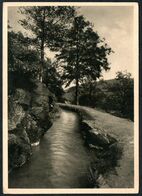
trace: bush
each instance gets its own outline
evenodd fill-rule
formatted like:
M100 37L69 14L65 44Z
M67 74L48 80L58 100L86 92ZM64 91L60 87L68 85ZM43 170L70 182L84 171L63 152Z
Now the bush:
M115 79L107 81L103 81L97 82L96 86L93 88L92 92L93 92L91 96L86 93L86 87L84 87L84 92L82 89L82 93L79 98L79 104L82 105L86 106L97 107L105 110L106 111L118 116L128 118L132 120L134 120L134 82L132 78L131 79L131 74L126 72L122 73L123 72L118 72Z
M87 94L83 94L85 95L81 95L79 98L79 104L85 106L91 106L95 107L96 103L96 99L95 96L93 96L90 98L91 97Z
M20 88L24 89L25 90L31 91L31 89L35 88L35 85L33 81L32 83L32 73L30 72L23 73L23 72L16 70L18 71L9 71L8 74L8 94L10 95L14 94L15 90L15 89Z

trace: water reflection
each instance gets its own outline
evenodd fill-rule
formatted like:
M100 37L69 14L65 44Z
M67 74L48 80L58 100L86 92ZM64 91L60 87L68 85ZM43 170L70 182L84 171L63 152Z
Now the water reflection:
M9 187L12 188L85 188L89 187L88 176L87 178L89 163L90 165L88 149L85 148L83 139L79 130L79 122L78 117L75 113L63 110L62 110L60 118L56 120L54 124L48 131L42 139L40 145L36 147L33 147L33 155L30 161L25 165L21 168L17 169L11 173L10 172L9 179Z

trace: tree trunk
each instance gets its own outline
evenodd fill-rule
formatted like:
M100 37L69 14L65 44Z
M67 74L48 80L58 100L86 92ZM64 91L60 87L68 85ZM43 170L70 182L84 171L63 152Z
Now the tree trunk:
M89 104L88 102L89 106L94 106L92 105L93 103L92 95L93 87L92 82L90 80L89 89Z
M76 56L76 79L75 77L76 81L75 96L75 104L78 105L78 99L79 85L79 45L78 41L79 43L78 30L78 26L77 24L77 28L76 41L77 41L76 44L77 53Z
M43 16L42 27L42 31L41 46L41 55L40 53L41 57L40 55L41 61L41 63L39 73L39 81L42 82L43 80L43 75L44 61L44 50L45 36L45 9L43 9Z
M41 64L40 68L39 79L41 83L43 80L43 74L44 60L44 41L42 41L41 52Z
M78 105L78 95L79 83L78 78L76 78L76 82L75 93L75 104Z
M91 102L92 96L92 83L90 81L89 90L89 96Z

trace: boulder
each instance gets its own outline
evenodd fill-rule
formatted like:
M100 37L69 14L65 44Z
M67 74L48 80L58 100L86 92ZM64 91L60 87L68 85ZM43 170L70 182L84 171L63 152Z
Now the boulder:
M37 94L42 95L48 96L50 93L51 92L47 89L46 85L36 80L35 82L34 80L35 86L35 87L32 92L33 93Z
M9 133L11 134L8 134L8 160L9 160L8 162L9 170L14 168L17 167L21 167L30 157L32 152L31 150L31 146L27 136L25 137L20 136L13 133ZM26 135L26 132L25 133Z
M55 105L55 98L46 87L43 83L37 81L33 81L30 83L35 84L33 89L32 87L30 92L19 88L15 89L14 94L10 96L8 105L9 103L8 124L9 133L8 144L8 151L9 169L22 166L30 157L32 152L31 147L32 144L39 144L40 139L43 134L51 127L55 114L58 109Z
M30 144L30 141L26 131L22 124L18 124L16 128L17 129L14 129L8 132L11 134L12 133L16 135L16 136L20 138L27 143Z
M46 108L40 107L32 107L30 111L30 115L35 119L39 127L40 127L46 131L48 130L46 129L49 129L52 124L52 115L50 115L48 111L47 112Z
M34 83L36 84L36 88L34 88L31 94L32 96L31 103L31 107L29 111L29 113L35 121L36 121L38 126L45 132L51 127L53 120L54 119L57 108L55 106L55 97L47 88L44 84L37 81Z
M48 96L36 94L34 94L36 93L32 94L32 106L34 107L38 106L38 107L42 106L46 106L47 110L49 111L48 103L49 101Z
M13 101L21 105L25 106L29 106L31 101L31 94L29 92L22 89L17 89L16 88L15 93L13 97Z
M44 108L40 106L38 107L32 107L30 110L30 114L35 117L36 120L41 120L41 121L45 119L46 117L47 119L48 113L46 109L47 108Z
M105 130L102 130L96 127L92 126L91 127L91 122L89 121L84 120L83 122L82 120L82 124L81 126L83 133L84 137L87 141L87 142L89 145L90 146L104 148L109 148L109 146L116 142L117 142L117 140L105 132Z
M40 139L41 135L43 135L44 131L38 126L37 121L34 120L30 114L27 114L24 119L23 119L21 123L22 125L25 129L31 144L34 143L38 142Z
M16 89L14 95L11 96L8 101L8 122L9 130L15 129L18 123L19 124L20 124L22 120L25 116L25 110L27 110L29 108L31 100L31 94L28 92L22 89Z
M8 130L12 130L16 128L17 124L20 124L22 119L23 119L25 115L25 111L23 110L22 106L15 102L11 99L10 101L9 99L9 102L8 111L9 109L8 114Z
M46 85L38 81L35 81L35 86L36 86L32 91L32 101L31 105L34 107L38 106L38 107L40 106L45 107L48 112L52 111L54 108L54 107L56 100L55 95L54 95L47 89Z

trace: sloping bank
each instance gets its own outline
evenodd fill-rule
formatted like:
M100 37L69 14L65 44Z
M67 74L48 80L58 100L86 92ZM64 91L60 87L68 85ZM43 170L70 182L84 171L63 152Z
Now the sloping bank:
M13 168L22 166L29 159L32 154L32 145L38 145L42 136L51 126L57 110L55 103L55 98L53 94L47 89L45 85L38 81L31 80L31 87L29 90L22 88L16 88L12 94L9 98L8 103L9 104L8 109L9 110L8 115L8 162L9 170L10 172Z
M133 122L129 121L130 120L120 118L104 112L98 111L95 109L67 104L61 104L57 104L62 108L74 111L78 113L81 119L81 130L85 141L87 145L90 150L91 158L92 160L90 168L90 179L95 188L98 183L98 187L105 188L133 188L134 184L134 147L133 143L134 127Z

